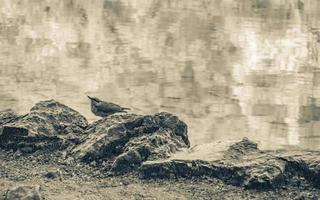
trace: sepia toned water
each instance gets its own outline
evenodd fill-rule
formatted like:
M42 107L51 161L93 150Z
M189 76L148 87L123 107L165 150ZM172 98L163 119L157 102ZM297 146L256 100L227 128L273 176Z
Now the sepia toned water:
M320 1L309 0L121 0L0 0L0 109L12 108L21 113L25 113L40 100L55 99L77 110L91 121L99 119L91 113L87 94L131 108L134 113L145 114L166 111L174 113L188 124L191 145L207 144L212 142L238 139L246 136L257 141L264 148L297 148L320 149Z

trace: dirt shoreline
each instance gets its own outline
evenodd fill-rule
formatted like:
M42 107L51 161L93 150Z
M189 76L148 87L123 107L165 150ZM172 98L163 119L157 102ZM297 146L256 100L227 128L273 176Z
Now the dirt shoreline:
M49 100L37 103L26 116L19 116L10 110L0 112L0 194L5 200L16 199L175 199L317 199L320 195L320 151L296 151L268 151L260 150L256 143L246 138L232 144L225 149L221 149L215 160L179 159L174 154L191 151L187 131L187 125L177 117L169 113L160 113L145 116L132 114L113 115L89 124L86 119L77 112L53 100ZM199 150L195 155L201 154L201 147Z

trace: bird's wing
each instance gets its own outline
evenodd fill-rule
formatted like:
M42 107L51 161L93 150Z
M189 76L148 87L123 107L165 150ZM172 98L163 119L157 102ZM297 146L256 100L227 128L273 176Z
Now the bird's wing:
M100 102L101 106L99 106L99 108L101 111L108 112L118 111L122 110L122 107L116 104L107 102L101 102L101 104Z

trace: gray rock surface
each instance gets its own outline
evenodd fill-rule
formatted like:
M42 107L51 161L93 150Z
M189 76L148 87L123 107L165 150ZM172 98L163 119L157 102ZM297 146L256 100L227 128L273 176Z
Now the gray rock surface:
M245 137L239 142L237 142L231 145L230 146L225 154L225 158L237 159L242 157L242 156L247 154L251 152L257 152L259 151L257 143L254 142Z
M129 171L139 166L144 160L152 160L169 157L171 153L176 151L181 148L189 147L189 142L187 134L187 125L172 114L166 113L157 113L159 114L145 116L130 114L118 115L114 115L107 117L95 122L88 127L86 131L87 138L84 139L83 143L77 146L72 152L74 156L84 162L101 161L107 160L113 162L112 166L112 170L117 173L121 173Z
M8 110L4 110L0 111L0 126L1 126L7 123L12 121L17 118L18 118L18 116L16 112L11 109L6 109Z
M19 150L30 153L40 149L52 149L50 150L60 149L70 143L77 143L84 130L88 124L87 120L76 111L60 103L53 100L38 102L30 111L27 115L21 117L11 122L4 124L0 132L0 144L1 148Z
M245 187L245 188L266 189L276 188L282 185L286 185L292 181L292 177L296 176L305 179L315 186L319 187L320 176L319 159L320 157L319 152L314 152L310 153L304 152L300 155L298 155L293 152L287 154L269 151L260 151L255 143L245 138L241 141L231 146L225 153L224 159L216 161L188 160L169 160L150 162L144 162L139 169L140 173L140 177L144 179L157 178L165 179L170 178L185 177L183 178L201 177L205 176L220 179L228 184Z
M112 170L118 173L122 173L130 170L140 166L143 161L150 160L157 160L167 158L169 158L171 154L177 151L182 148L186 148L188 146L178 137L172 137L172 132L169 130L160 130L150 135L145 135L138 137L132 139L124 146L123 151L114 161L112 166Z
M19 186L11 188L6 192L4 200L40 200L42 199L41 196L39 192L39 186Z

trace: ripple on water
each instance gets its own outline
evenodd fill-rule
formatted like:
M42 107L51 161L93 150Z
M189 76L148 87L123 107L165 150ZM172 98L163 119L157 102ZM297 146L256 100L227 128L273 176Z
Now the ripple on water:
M91 121L97 119L91 112L87 95L97 96L102 99L130 107L139 114L148 114L161 111L174 112L188 124L191 143L199 148L222 148L216 142L221 141L222 145L245 136L260 142L262 148L288 148L295 147L320 149L317 130L320 119L319 108L320 88L319 73L320 17L319 13L320 3L312 0L226 1L204 0L150 1L140 0L134 1L120 0L68 1L60 0L47 2L29 1L22 1L18 4L10 0L4 0L0 9L0 109L14 108L21 113L25 113L38 101L53 98L79 111Z

